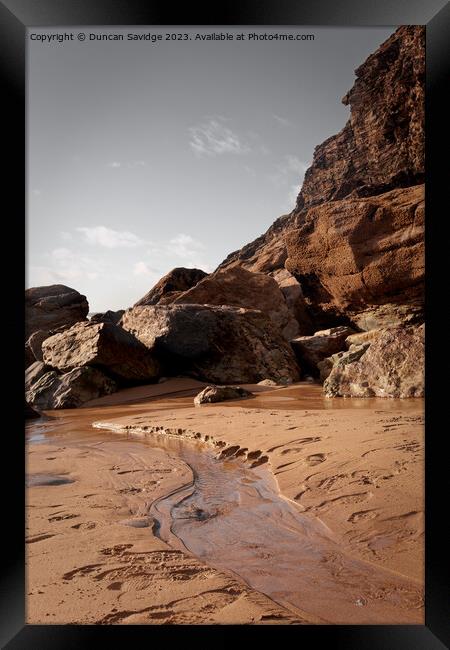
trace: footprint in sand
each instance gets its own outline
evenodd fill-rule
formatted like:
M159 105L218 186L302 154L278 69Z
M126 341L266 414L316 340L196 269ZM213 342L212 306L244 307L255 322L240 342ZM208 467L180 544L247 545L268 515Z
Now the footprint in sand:
M350 515L347 520L351 523L356 523L360 521L365 521L369 520L374 519L378 516L377 512L374 510L365 510L361 511L355 512Z
M317 453L319 454L313 454L307 457L306 457L305 461L309 466L313 466L319 464L323 462L327 459L327 454L321 453Z
M292 453L301 452L302 450L302 448L301 448L295 447L297 448L291 448L281 451L281 455L291 454Z

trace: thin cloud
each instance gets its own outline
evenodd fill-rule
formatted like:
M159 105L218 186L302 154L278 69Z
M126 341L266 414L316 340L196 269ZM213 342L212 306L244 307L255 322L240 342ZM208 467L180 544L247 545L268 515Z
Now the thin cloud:
M133 160L124 162L118 161L114 161L107 163L107 167L116 169L121 168L125 168L132 169L145 167L147 163L145 160Z
M38 285L43 284L63 282L74 283L86 280L94 280L101 276L104 272L103 264L98 260L64 247L54 248L50 253L43 254L44 265L38 266L32 266L30 269L32 275Z
M242 155L250 152L250 148L247 143L243 141L241 137L224 124L226 120L222 117L216 116L201 124L189 128L190 146L196 155L201 156L213 156L227 154Z
M294 125L287 119L282 117L275 114L274 113L273 117L275 121L279 124L284 127L291 127Z
M179 233L167 241L157 242L152 242L151 246L148 252L149 257L156 262L157 266L161 268L166 268L169 262L173 266L184 266L200 268L207 272L211 271L212 267L205 259L206 248L204 244L191 236L184 233Z
M85 241L89 244L103 247L111 249L120 248L133 248L145 244L145 241L133 233L128 231L118 231L102 226L96 226L94 227L80 227L76 228L77 231L83 234Z

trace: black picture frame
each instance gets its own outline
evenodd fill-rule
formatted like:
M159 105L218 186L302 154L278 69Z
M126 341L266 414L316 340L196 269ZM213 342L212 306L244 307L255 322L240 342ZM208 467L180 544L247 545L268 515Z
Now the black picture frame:
M438 421L439 409L445 401L444 390L433 369L434 361L443 355L438 312L441 307L433 298L438 292L434 279L443 276L446 257L441 229L447 217L445 213L448 167L448 111L443 92L448 89L450 61L450 5L444 0L284 0L231 0L206 7L186 3L174 12L167 2L138 0L3 0L0 4L0 38L4 117L2 134L11 137L11 146L2 152L7 162L5 194L10 200L3 222L5 248L14 255L14 267L4 265L4 307L3 321L8 374L7 409L13 420L4 432L5 458L10 474L3 504L3 542L5 546L0 595L1 609L0 639L2 646L12 650L93 647L101 642L124 643L137 635L153 643L161 638L170 643L181 633L187 642L228 644L235 635L262 633L253 627L223 626L213 628L209 626L125 626L25 625L24 511L23 366L24 313L23 294L25 267L25 106L26 28L33 26L115 25L290 25L391 26L414 24L426 25L426 224L426 255L427 271L426 294L427 331L426 344L426 618L424 626L273 626L263 628L266 642L277 641L288 631L302 644L320 644L334 649L361 650L404 648L410 650L436 650L449 646L449 602L446 521L446 510L440 506L440 495L447 495L448 459L442 451L445 426Z

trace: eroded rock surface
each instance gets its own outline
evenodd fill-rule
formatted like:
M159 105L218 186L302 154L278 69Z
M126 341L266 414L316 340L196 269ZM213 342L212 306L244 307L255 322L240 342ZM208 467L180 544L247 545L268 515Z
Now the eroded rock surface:
M345 340L352 334L354 334L354 330L345 326L341 326L319 331L311 336L302 336L291 340L291 344L301 364L314 374L318 374L318 364L326 358L340 351L345 349Z
M384 331L370 343L364 353L356 361L343 363L339 362L334 366L324 384L324 392L329 397L388 397L401 398L424 397L424 326L418 327L406 327L390 328Z
M134 382L153 381L161 374L159 365L142 343L122 328L112 323L105 322L101 323L81 322L67 330L46 339L43 344L43 359L46 364L63 372L69 371L79 367L88 365L102 368L119 380Z
M193 269L181 267L177 267L172 270L163 277L157 283L145 296L135 303L134 307L139 306L155 305L161 303L170 304L180 293L188 290L193 287L204 278L208 275L200 269Z
M138 307L126 311L121 322L122 326L140 340L162 364L168 375L185 374L216 384L241 383L252 383L270 377L278 381L296 381L300 375L299 368L292 350L287 342L268 316L259 311L227 306L188 305L162 305Z
M241 265L250 270L273 274L286 267L299 282L315 328L351 323L361 329L383 328L401 324L420 324L423 320L424 266L423 225L425 32L423 26L401 26L356 71L356 81L342 101L350 107L350 118L342 130L316 147L311 167L306 171L303 184L293 211L277 219L265 234L228 256L220 268Z
M52 285L40 287L30 288L25 291L25 333L26 339L34 332L38 330L51 330L60 327L69 327L75 323L86 319L89 309L87 299L77 291L64 285Z
M50 371L41 376L26 392L25 396L26 402L35 409L42 410L73 408L77 408L87 401L115 392L118 387L115 381L96 368L85 366L60 375L55 371Z
M191 289L183 293L174 300L172 304L191 304L228 305L260 310L268 315L276 327L278 327L287 339L295 337L299 330L299 325L289 309L284 296L277 283L273 278L262 273L254 273L240 267L234 267L223 270L219 270L206 277Z

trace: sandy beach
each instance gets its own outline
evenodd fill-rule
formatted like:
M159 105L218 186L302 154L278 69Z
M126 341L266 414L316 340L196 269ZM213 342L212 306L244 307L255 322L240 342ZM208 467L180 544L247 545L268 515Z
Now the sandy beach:
M372 622L423 623L424 524L423 519L423 400L325 399L320 386L304 382L283 388L248 386L256 394L251 399L194 407L192 398L204 385L191 379L173 379L164 383L125 390L87 403L82 409L52 413L28 426L27 463L27 623L143 623L182 624L279 623L308 624L322 622ZM228 567L220 569L212 551L199 551L200 559L172 534L166 544L155 522L155 504L195 483L192 467L177 454L177 440L188 440L197 459L207 454L223 464L229 463L230 477L242 466L246 479L260 472L258 480L272 480L279 497L313 530L308 535L314 549L314 526L323 526L325 544L335 544L340 554L375 577L369 596L359 596L347 565L330 551L327 555L333 577L333 589L342 587L349 609L331 611L325 600L313 603L299 588L294 596L264 592L278 566L277 557L267 558L265 570L240 548ZM403 594L394 619L383 601L394 594ZM226 514L207 521L213 542L216 527L227 521ZM315 574L311 555L306 557L305 573ZM383 592L382 581L402 585ZM239 573L239 556L245 569ZM195 535L188 527L182 534Z

